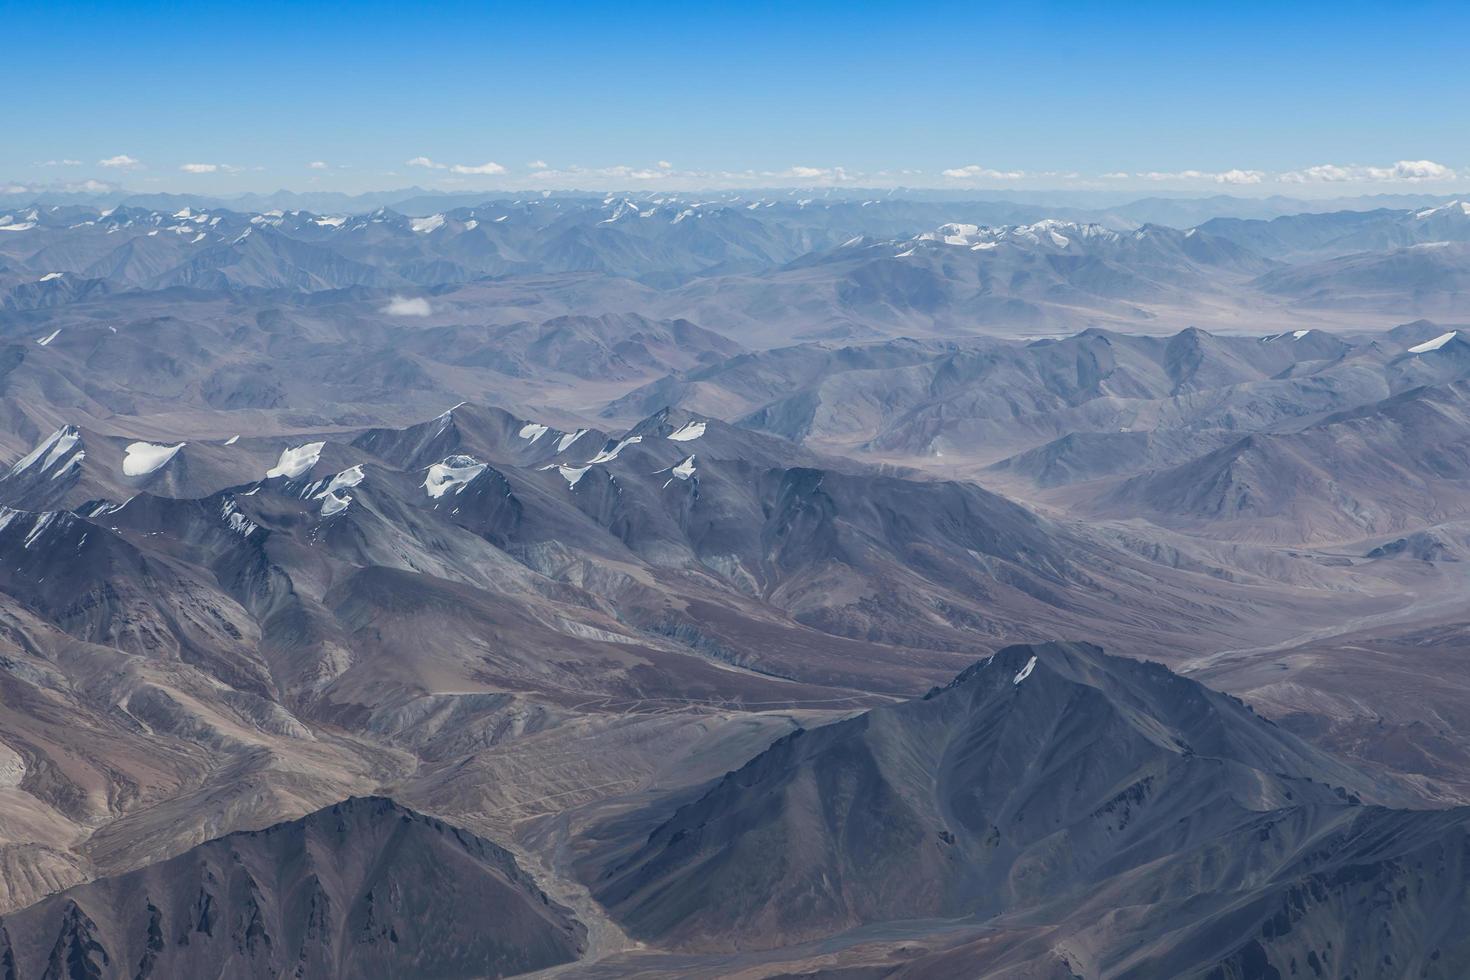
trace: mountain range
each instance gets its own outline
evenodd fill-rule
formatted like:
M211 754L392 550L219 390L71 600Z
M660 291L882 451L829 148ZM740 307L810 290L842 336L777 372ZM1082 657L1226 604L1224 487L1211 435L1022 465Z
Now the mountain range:
M1285 202L1036 200L919 193L557 194L485 199L414 192L377 198L6 200L0 212L0 977L370 976L1202 978L1457 977L1470 971L1465 875L1470 739L1462 652L1470 639L1470 332L1459 301L1470 215L1458 202L1414 196L1317 209Z

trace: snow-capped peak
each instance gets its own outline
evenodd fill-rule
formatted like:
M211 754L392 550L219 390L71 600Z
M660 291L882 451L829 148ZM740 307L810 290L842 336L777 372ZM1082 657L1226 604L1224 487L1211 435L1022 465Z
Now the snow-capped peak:
M1423 220L1439 215L1458 214L1470 217L1470 201L1455 200L1439 206L1422 210L1415 213L1414 217L1419 220Z
M965 223L951 223L943 225L933 231L921 233L909 242L932 242L975 250L984 250L1002 244L1044 245L1067 250L1075 239L1117 241L1121 235L1095 223L1086 224L1058 219L1044 219L1028 225L984 226Z
M12 466L9 475L14 476L26 471L39 462L41 472L45 472L66 457L80 441L80 432L75 426L66 425L56 431L24 457Z

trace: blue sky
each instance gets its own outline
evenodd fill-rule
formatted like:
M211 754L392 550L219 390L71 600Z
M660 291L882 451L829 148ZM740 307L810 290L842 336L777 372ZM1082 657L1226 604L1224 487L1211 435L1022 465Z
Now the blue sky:
M1335 193L1455 186L1470 172L1465 6L1434 3L1163 4L1159 3L455 4L21 4L0 0L5 37L6 140L0 142L0 182L55 186L93 179L145 190L381 189L412 184L447 188L803 185L1152 188L1264 193Z

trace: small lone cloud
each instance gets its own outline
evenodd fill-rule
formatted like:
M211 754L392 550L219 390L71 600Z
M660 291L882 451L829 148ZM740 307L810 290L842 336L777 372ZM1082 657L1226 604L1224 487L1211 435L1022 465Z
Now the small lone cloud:
M492 161L477 165L459 164L452 165L440 162L424 156L419 156L406 161L406 166L435 170L446 170L456 174L465 175L500 175L507 172L506 168L500 164Z
M506 167L492 161L477 165L469 165L459 164L453 165L450 169L453 173L473 175L500 175L506 173Z
M142 166L141 161L126 154L119 154L98 161L99 166L115 169L131 170Z
M318 170L325 170L329 168L329 164L324 161L313 161L307 164L309 169Z
M548 169L548 165L546 161L542 160L531 161L528 165L530 169L541 170Z
M225 163L185 163L179 167L181 172L192 174L211 174L215 173L238 174L242 172L242 167Z
M393 296L387 305L380 312L393 316L427 317L431 315L432 310L428 301L424 298L397 296Z

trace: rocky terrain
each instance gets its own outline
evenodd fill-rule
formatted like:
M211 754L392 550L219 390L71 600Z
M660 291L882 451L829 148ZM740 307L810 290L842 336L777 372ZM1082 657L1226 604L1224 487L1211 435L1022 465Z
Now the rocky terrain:
M656 806L596 828L608 841L587 859L587 876L597 897L637 935L678 947L736 949L794 944L881 921L920 919L1004 923L972 970L994 971L1038 957L1076 972L1124 976L1198 976L1220 968L1250 975L1263 962L1295 962L1337 975L1372 975L1385 966L1412 974L1443 957L1465 957L1463 883L1470 809L1411 812L1372 804L1398 795L1306 745L1233 700L1151 664L1115 659L1084 643L1007 647L924 697L816 729L795 732L669 815ZM1116 909L1146 908L1147 940ZM1068 937L1049 949L1031 930Z
M1470 754L1463 651L1470 632L1470 331L1459 303L1470 214L1458 201L1298 213L1159 199L1105 210L985 201L642 193L373 202L131 199L113 206L6 201L0 215L0 977L246 976L1455 977L1470 969L1464 877Z
M373 976L502 977L573 960L582 951L584 931L567 910L550 902L503 848L379 798L353 798L291 822L219 838L141 870L80 885L5 918L0 955L15 976L105 976L128 972L134 976Z

